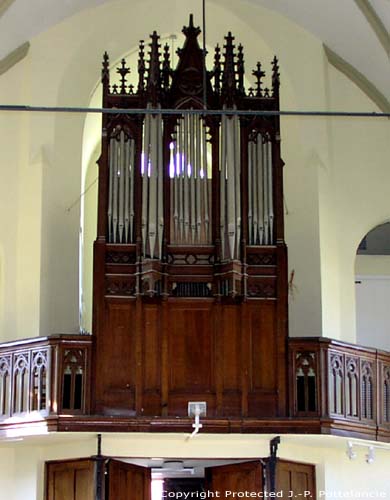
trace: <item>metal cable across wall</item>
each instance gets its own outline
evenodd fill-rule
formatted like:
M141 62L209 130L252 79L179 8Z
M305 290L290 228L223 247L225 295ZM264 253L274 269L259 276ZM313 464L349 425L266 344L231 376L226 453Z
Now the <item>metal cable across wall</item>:
M390 118L390 113L369 112L329 111L321 111L317 110L309 111L287 110L231 110L227 109L223 110L201 109L159 109L159 113L163 115L189 115L220 116L224 115L229 116L233 115L254 117L267 116L308 116L331 117L357 117L380 118ZM77 113L88 113L126 115L152 115L156 113L156 109L137 109L82 107L52 106L7 105L0 105L0 111L17 112Z

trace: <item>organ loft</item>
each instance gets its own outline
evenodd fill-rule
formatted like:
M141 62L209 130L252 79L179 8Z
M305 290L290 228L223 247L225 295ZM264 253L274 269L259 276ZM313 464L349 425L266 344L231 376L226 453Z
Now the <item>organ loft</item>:
M103 107L110 111L103 115L101 156L99 160L98 229L94 249L94 290L93 329L95 340L93 362L92 413L138 417L186 417L189 401L206 401L208 418L239 417L239 421L248 418L287 416L286 366L287 306L286 247L284 243L282 161L280 155L279 116L271 113L279 110L279 71L276 57L270 65L270 75L266 81L261 62L245 77L243 48L229 32L222 46L215 48L213 69L206 70L205 55L198 42L199 28L195 27L191 15L189 25L183 29L185 44L178 52L177 67L172 67L169 45L162 47L157 33L153 32L149 43L140 42L138 61L138 86L130 85L127 80L130 70L123 59L117 69L115 84L106 52L102 69ZM128 113L115 113L115 108L132 110ZM254 83L248 88L246 78Z

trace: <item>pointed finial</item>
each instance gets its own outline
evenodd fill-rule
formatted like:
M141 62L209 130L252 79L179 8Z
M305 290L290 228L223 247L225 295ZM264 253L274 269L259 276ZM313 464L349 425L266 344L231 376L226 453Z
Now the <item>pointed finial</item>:
M169 78L171 74L170 59L170 52L169 45L167 42L164 46L163 65L162 69L163 81L164 90L168 90L169 86Z
M275 56L272 62L272 69L273 73L272 76L272 88L274 97L275 97L279 95L280 79L278 60L276 56Z
M161 46L158 42L160 37L155 30L151 36L151 42L149 45L151 49L149 53L149 59L148 78L147 89L149 96L148 96L153 105L157 105L159 99L160 87L160 54L159 50Z
M261 68L261 64L262 63L258 62L255 70L252 71L252 75L255 76L256 80L256 95L257 97L261 97L262 93L262 79L265 75L265 73Z
M238 46L237 64L238 86L238 91L240 95L244 95L245 94L244 81L244 62L243 47L241 43Z
M110 78L109 71L109 56L107 52L104 52L102 66L102 71L101 80L104 86L109 84L109 76Z
M217 44L215 49L214 64L213 75L214 73L214 86L216 93L219 93L220 89L221 71L221 50L219 46L219 44Z
M138 70L139 79L138 84L138 93L141 94L144 92L145 88L145 80L144 82L146 68L145 63L144 40L140 40L139 45L139 49Z
M186 28L186 26L183 27L182 31L184 35L188 38L192 36L196 38L200 33L201 32L199 27L195 27L194 25L194 21L193 14L190 14L189 20L189 24Z
M225 101L230 105L233 103L236 90L235 58L234 49L235 47L233 43L234 39L230 31L226 37L225 36L226 43L224 46L225 50L224 59L224 65L222 87L222 92L225 97Z
M125 94L127 85L126 75L130 73L130 69L126 66L126 62L124 58L121 61L121 67L117 67L117 73L120 74L121 78L120 83L121 83L120 88L120 92L121 94Z

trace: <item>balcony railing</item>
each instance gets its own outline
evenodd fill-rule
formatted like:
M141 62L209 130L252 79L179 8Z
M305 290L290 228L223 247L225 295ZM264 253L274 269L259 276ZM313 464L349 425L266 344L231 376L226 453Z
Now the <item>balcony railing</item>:
M280 433L288 426L294 432L330 433L390 441L390 353L324 338L290 338L289 343L289 416L270 418L273 428ZM0 428L23 420L27 423L36 416L43 420L52 417L65 418L62 430L67 430L71 424L76 431L88 426L94 430L99 421L102 426L107 424L103 416L90 416L90 397L92 337L80 335L55 335L0 344ZM265 416L255 421L256 432L263 432ZM129 424L132 429L138 429L136 417ZM177 425L177 420L166 424L167 429L173 431L172 425ZM115 418L107 417L111 428L115 423ZM205 427L212 426L212 418ZM143 419L140 425L147 425ZM72 424L67 416L72 416Z
M90 379L91 337L78 335L55 335L55 336L36 338L11 342L0 345L0 421L15 417L24 417L28 414L38 413L43 417L65 413L70 414L85 414L89 412L89 383Z
M364 433L371 432L378 437L390 434L390 353L324 338L295 338L289 340L290 398L290 413L292 417L316 417L333 420L333 425L344 426L361 433L364 427Z

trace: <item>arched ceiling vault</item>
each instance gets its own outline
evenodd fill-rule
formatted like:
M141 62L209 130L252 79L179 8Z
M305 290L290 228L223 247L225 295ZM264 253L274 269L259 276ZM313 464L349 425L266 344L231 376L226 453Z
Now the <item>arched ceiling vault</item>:
M357 83L380 107L384 111L390 112L390 0L247 0L249 9L251 4L257 5L273 10L288 18L323 41L329 61ZM84 9L100 5L112 0L33 0L0 0L0 75L25 55L28 40L68 17ZM230 2L225 0L209 0L225 5L229 8Z

